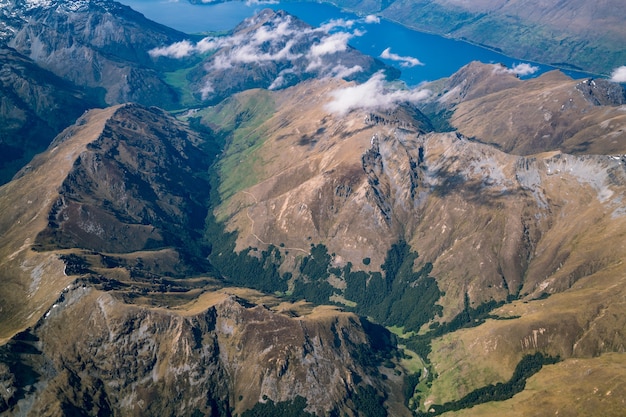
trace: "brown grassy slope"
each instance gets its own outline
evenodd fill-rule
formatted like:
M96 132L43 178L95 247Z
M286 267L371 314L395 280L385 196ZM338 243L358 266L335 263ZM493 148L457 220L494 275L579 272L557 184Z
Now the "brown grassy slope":
M555 150L576 154L626 154L626 114L623 94L615 93L614 102L619 104L609 105L607 94L612 94L611 86L604 81L586 80L573 80L558 72L547 73L537 78L522 81L507 73L500 66L473 63L463 68L445 82L439 82L433 86L440 94L435 98L437 107L452 110L451 123L462 134L496 146L505 152L526 155Z
M87 144L96 139L101 132L107 120L118 108L113 107L103 110L94 110L85 115L77 125L66 130L63 134L73 140L60 141L57 145L34 159L32 163L25 168L21 177L5 185L0 188L0 271L2 283L0 321L0 338L5 338L22 329L35 323L57 297L59 291L72 280L64 274L64 266L56 253L41 253L30 250L38 233L47 226L49 212L58 195L58 190L73 166L76 157L86 150Z
M602 243L607 236L621 237L624 229L621 195L625 185L623 163L619 158L575 156L556 153L525 157L511 155L453 134L421 134L402 110L387 114L380 113L378 122L366 111L355 111L339 118L327 110L328 94L344 84L335 82L313 82L271 95L276 110L252 128L235 129L238 144L249 138L251 143L241 152L227 147L226 157L235 159L240 167L251 167L240 188L217 209L218 218L227 220L228 227L239 232L238 248L283 244L291 258L307 253L310 243L323 242L335 256L334 263L340 266L349 261L359 268L376 269L382 264L388 245L401 238L406 239L420 255L418 263L433 262L433 274L446 294L442 304L450 308L444 317L449 318L461 308L465 292L477 303L522 294L536 296L544 292L559 292L568 288L580 278L613 265L623 256L624 247ZM363 266L361 260L366 257L373 259L369 267ZM240 95L238 100L249 100L249 95ZM230 181L229 172L224 172L224 181Z

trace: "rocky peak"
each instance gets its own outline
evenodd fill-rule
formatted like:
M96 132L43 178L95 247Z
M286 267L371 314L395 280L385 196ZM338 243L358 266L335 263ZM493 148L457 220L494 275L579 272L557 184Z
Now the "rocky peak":
M576 89L582 93L586 100L596 106L617 106L626 104L626 90L622 85L603 79L598 79L588 78L576 84Z

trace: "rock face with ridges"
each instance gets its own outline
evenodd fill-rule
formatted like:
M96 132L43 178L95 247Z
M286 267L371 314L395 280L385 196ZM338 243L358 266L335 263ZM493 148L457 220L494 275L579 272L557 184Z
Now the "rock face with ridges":
M120 253L171 246L182 247L184 242L190 239L189 232L195 230L199 235L202 227L209 184L199 176L208 168L208 157L197 147L201 140L196 134L156 108L149 109L127 104L110 118L96 141L89 143L86 150L80 153L63 184L48 216L48 226L38 236L35 242L43 250L54 248L85 248ZM56 140L68 140L61 137Z
M78 283L65 288L60 299L33 329L24 332L0 349L0 356L4 365L0 410L11 414L46 416L79 412L83 415L113 414L123 416L170 414L183 416L240 413L266 398L276 402L289 401L298 395L307 398L309 405L307 410L322 415L348 407L345 402L361 383L383 389L377 369L362 359L378 354L370 345L380 346L383 351L391 349L391 340L369 340L374 336L367 333L357 316L332 310L320 310L301 317L295 317L260 306L245 305L237 297L223 293L214 296L200 313L177 312L126 305L109 294Z
M5 290L0 295L3 301L3 323L9 325L2 330L5 337L13 326L28 325L40 310L55 298L55 289L63 288L69 279L58 256L61 250L74 248L111 253L127 253L136 251L174 248L191 260L200 256L191 249L201 235L209 186L203 174L211 158L199 148L202 138L161 110L132 105L89 112L58 136L47 151L39 155L18 173L13 181L0 188L0 203L4 211L0 223L2 232L3 268L2 276ZM25 287L17 291L10 290L21 281ZM189 273L194 262L183 268Z

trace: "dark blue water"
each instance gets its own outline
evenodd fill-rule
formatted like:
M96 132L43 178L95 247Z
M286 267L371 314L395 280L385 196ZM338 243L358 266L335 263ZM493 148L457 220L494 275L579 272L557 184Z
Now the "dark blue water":
M250 4L236 1L211 5L193 5L184 0L120 0L151 19L187 33L222 31L231 29L244 19L267 7L285 10L312 25L317 26L332 19L354 20L355 24L350 30L358 29L365 33L361 36L351 39L350 44L365 53L379 58L402 71L402 78L409 86L449 76L468 63L475 60L487 63L501 63L511 68L524 62L478 46L436 35L411 30L392 22L381 19L379 23L365 23L365 19L354 14L345 12L329 4L310 3ZM398 61L380 58L381 53L388 48L394 54L419 60L423 65L409 67L403 66ZM537 69L535 73L521 77L535 76L555 68L549 66L533 63L528 63ZM580 78L589 76L583 73L565 72L573 78Z

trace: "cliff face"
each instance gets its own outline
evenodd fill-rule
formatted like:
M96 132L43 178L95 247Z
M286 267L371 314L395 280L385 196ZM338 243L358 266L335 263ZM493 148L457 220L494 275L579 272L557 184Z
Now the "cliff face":
M153 309L127 305L108 294L77 283L66 288L57 302L33 329L22 333L1 349L3 372L2 408L16 414L45 416L79 412L83 415L100 415L104 413L123 416L169 414L184 416L198 415L229 415L241 412L268 398L276 402L289 401L299 395L308 400L308 411L326 415L331 411L349 407L345 402L359 384L373 385L382 389L377 368L363 359L378 354L371 346L372 342L356 316L331 310L315 310L300 318L257 305L252 306L232 295L221 293L198 299L193 308L202 303L202 311ZM377 340L382 352L391 348L390 340Z

